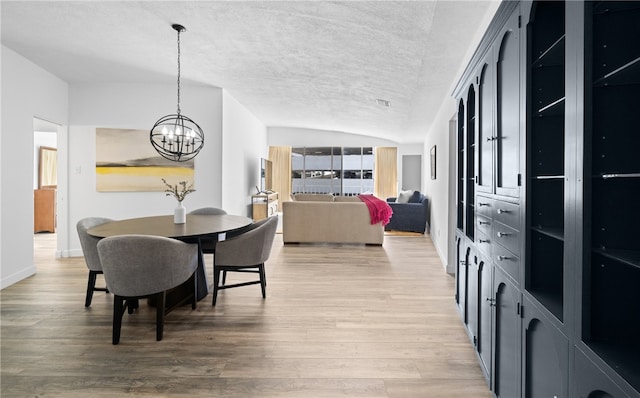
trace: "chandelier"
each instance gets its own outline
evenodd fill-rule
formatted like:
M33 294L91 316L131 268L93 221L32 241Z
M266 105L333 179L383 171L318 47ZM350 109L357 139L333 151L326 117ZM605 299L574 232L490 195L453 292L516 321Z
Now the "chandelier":
M170 160L180 162L191 160L197 155L204 145L204 133L197 123L188 117L181 114L180 103L180 33L186 30L184 26L177 24L173 24L172 28L177 31L178 66L177 83L177 113L163 116L156 122L150 132L150 141L155 150L163 157Z

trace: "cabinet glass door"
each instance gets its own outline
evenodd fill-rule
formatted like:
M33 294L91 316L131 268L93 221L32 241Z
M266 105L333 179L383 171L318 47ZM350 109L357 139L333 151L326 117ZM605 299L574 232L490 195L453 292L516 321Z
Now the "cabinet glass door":
M494 140L493 100L494 96L493 85L494 81L492 63L490 59L491 54L489 54L480 74L479 85L479 121L477 149L478 162L477 179L477 188L478 192L493 193L493 150Z
M497 107L495 139L495 184L496 194L513 197L519 197L519 192L520 116L520 39L518 24L518 16L516 12L509 20L504 31L497 56L496 73Z

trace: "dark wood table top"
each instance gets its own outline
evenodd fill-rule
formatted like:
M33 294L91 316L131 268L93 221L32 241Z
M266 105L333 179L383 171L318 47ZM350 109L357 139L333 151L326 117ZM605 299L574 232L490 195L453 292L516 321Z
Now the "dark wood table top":
M250 225L252 222L251 218L235 215L194 215L188 214L184 224L175 224L173 215L154 216L120 220L110 222L91 228L87 231L90 235L101 238L120 235L131 234L136 234L160 236L172 238L194 238L234 231Z

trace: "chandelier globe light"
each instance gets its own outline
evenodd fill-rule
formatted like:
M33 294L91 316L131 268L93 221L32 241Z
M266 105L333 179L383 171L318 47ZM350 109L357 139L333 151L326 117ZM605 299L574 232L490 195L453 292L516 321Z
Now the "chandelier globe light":
M177 31L177 38L178 60L177 64L178 68L177 81L177 113L163 116L157 121L150 131L150 141L155 150L163 157L170 160L178 162L183 162L193 159L200 151L204 144L204 134L199 125L190 118L181 113L180 104L180 34L186 30L184 26L177 24L173 24L172 28Z

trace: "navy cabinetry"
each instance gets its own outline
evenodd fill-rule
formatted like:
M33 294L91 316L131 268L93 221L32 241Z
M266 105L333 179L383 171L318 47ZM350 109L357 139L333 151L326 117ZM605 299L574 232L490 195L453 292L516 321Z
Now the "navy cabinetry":
M637 95L640 83L640 1L503 1L454 91L458 111L458 267L455 297L480 364L496 397L575 397L594 398L623 397L640 398L640 215L640 168Z

